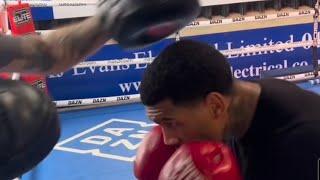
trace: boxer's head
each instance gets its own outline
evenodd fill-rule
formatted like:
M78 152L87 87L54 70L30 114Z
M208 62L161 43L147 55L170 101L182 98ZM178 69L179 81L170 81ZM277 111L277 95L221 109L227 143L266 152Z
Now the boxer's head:
M147 69L140 87L141 99L147 110L147 114L151 120L161 125L165 136L165 140L167 144L173 144L177 140L184 142L185 141L205 139L218 140L222 140L226 128L229 122L229 114L228 110L230 103L230 98L232 90L233 80L231 73L230 66L223 55L212 47L201 43L188 40L182 40L166 48L154 61Z

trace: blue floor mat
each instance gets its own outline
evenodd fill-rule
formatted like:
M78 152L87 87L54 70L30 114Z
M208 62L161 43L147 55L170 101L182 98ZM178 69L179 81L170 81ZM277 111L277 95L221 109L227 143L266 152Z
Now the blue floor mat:
M135 179L133 175L132 164L138 145L144 134L148 132L153 125L151 121L148 121L145 115L144 107L140 104L131 104L118 106L60 113L62 128L62 135L59 142L49 156L34 170L23 176L23 180L98 180L126 180Z

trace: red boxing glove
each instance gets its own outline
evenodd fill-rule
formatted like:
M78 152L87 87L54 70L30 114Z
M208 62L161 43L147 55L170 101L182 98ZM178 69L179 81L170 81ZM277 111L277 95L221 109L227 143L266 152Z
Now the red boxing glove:
M163 136L162 131L160 126L156 126L149 132L143 140L140 146L139 146L135 161L134 162L134 173L137 179L142 180L157 180L160 172L162 168L166 162L168 160L178 147L178 146L165 145L163 140Z
M227 146L220 143L206 142L194 142L192 143L184 144L177 150L175 152L167 162L161 171L159 176L159 180L183 180L181 179L188 180L240 180L242 179L239 167L235 157L232 152Z

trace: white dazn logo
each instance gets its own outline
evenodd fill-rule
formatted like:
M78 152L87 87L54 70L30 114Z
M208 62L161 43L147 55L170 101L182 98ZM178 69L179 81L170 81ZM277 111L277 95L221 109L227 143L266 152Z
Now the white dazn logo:
M145 122L120 119L111 119L87 130L60 142L56 145L54 149L57 150L64 151L81 154L90 154L99 157L132 162L135 157L136 151L141 141L145 135L155 124L149 124Z

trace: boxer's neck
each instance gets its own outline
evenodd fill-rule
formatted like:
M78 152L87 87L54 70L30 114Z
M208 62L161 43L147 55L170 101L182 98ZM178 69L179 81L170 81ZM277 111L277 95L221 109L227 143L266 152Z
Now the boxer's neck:
M229 111L230 113L230 121L229 132L233 135L239 138L241 138L247 131L255 114L256 109L260 95L261 91L261 87L258 84L249 82L239 81L235 81L234 86L234 90L230 107Z

